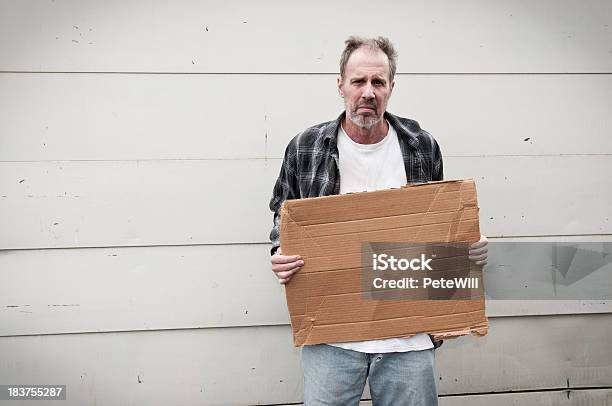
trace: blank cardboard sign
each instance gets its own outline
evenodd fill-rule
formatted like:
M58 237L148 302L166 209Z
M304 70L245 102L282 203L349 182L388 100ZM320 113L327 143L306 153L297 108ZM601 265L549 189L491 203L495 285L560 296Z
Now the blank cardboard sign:
M364 243L474 243L480 238L476 188L473 180L454 180L404 186L404 188L285 201L281 209L281 249L284 255L301 255L305 264L286 286L286 295L295 346L321 343L344 342L409 336L422 332L430 334L438 339L455 337L468 334L485 335L488 327L482 283L474 289L470 299L447 300L413 299L375 300L367 296L363 283L362 250ZM469 270L471 275L481 275L481 268L470 263Z

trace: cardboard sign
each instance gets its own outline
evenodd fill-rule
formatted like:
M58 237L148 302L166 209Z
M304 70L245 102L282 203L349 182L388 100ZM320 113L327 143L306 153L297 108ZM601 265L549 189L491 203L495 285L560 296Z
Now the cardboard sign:
M410 336L420 332L432 334L436 338L449 338L472 333L485 336L488 327L482 284L471 285L469 299L431 299L426 294L423 299L407 298L401 299L368 296L364 282L364 247L372 243L407 243L427 246L431 243L465 243L466 247L480 238L476 190L473 180L456 180L413 185L395 189L285 201L281 209L281 250L284 255L301 255L304 265L285 287L295 346L323 343L344 342ZM404 262L415 266L409 272L425 272L433 281L438 273L429 274L430 262L422 254L418 260ZM483 271L472 263L466 261L469 275L479 277Z

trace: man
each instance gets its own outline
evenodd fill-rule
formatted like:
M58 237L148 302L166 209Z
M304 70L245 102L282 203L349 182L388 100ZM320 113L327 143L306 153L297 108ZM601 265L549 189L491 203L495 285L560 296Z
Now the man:
M272 270L282 285L288 282L305 262L298 256L284 256L279 249L279 210L284 200L399 187L406 184L442 180L443 176L442 156L437 142L413 120L398 117L385 111L393 89L396 66L396 52L387 38L369 39L350 37L341 56L337 86L340 96L344 99L345 111L335 120L310 127L293 138L286 149L283 164L269 205L274 214L274 227L270 235L272 242ZM305 405L358 405L367 376L374 405L437 405L437 397L433 364L434 344L428 335L422 333L411 337L344 343L334 343L304 346L302 350L302 364L304 372ZM480 265L486 264L487 252L487 240L483 235L480 240L470 246L470 259Z

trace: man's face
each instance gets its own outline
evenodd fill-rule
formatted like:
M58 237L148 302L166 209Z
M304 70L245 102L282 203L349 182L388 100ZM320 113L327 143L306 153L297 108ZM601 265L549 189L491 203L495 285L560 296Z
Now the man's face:
M344 99L347 116L355 125L364 128L371 128L381 120L386 109L395 82L389 80L389 67L387 55L379 49L372 50L367 47L361 47L352 53L346 65L344 76L338 77L337 83L340 94Z

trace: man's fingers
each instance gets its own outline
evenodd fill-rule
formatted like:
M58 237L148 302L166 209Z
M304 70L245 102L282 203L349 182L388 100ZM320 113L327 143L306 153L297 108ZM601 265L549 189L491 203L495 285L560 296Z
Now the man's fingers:
M292 276L295 272L299 271L304 264L304 262L299 255L285 256L281 254L280 247L276 254L271 257L272 269L280 284L284 284L288 283Z
M470 256L487 254L488 252L488 247L481 247L483 248L471 249L467 252Z
M476 265L483 266L487 264L487 261L485 260L483 261L479 261L475 262Z
M276 273L286 271L288 271L295 268L298 268L304 265L304 262L300 260L300 261L282 264L273 264L272 269L272 271Z
M482 261L487 259L487 254L483 254L481 255L473 255L475 256L470 255L469 258L470 261Z
M476 249L484 247L488 244L488 241L486 240L481 240L479 241L474 243L470 245L470 249Z
M289 278L279 278L278 280L280 285L281 284L283 285L289 282L291 278L292 277L287 277Z
M301 258L299 255L287 256L276 254L271 257L271 260L272 264L281 264L295 262L299 260L301 260Z
M297 267L299 268L296 268L286 271L275 272L277 276L279 279L284 278L290 277L292 275L296 272L300 270L301 268Z
M476 249L484 247L488 244L488 239L483 235L481 235L480 240L470 245L470 249Z
M284 284L288 283L291 279L293 275L296 271L293 272L292 271L289 275L285 275L282 277L280 277L278 273L277 276L279 276L278 280L280 284Z

